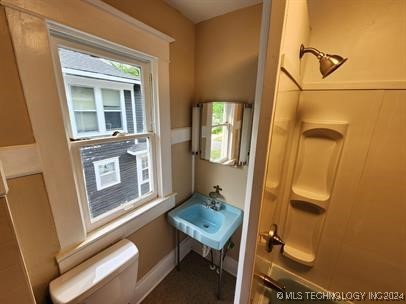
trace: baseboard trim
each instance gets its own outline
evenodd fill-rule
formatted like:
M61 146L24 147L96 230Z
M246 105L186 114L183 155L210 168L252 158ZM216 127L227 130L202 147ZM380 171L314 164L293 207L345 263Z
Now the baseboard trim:
M175 248L166 256L146 274L137 282L135 293L133 298L130 304L138 304L142 302L164 278L176 267L176 248ZM193 250L193 251L202 256L202 245L198 242L189 237L188 237L181 242L180 255L181 261L189 253ZM237 276L238 262L232 258L228 256L224 260L223 269L227 272L235 277Z
M136 304L141 303L164 278L176 267L176 248L175 248L137 282L135 293L131 304ZM188 237L181 242L180 255L181 261L192 249L192 241L194 240Z

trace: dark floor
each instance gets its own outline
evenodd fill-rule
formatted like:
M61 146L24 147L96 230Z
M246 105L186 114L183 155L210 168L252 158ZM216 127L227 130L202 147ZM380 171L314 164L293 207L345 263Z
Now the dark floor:
M235 278L229 274L223 271L222 300L218 301L216 296L217 280L217 272L210 270L209 262L199 255L192 251L182 260L180 271L174 270L146 297L142 304L157 304L161 303L170 304L204 304L219 303L217 304L233 303L235 287Z

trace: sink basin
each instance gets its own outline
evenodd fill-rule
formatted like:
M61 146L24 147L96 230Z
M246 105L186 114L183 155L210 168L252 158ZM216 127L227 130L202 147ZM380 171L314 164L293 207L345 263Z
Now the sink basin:
M191 198L181 205L170 212L169 211L168 218L170 223L179 230L202 243L214 249L218 250L222 249L231 236L242 223L243 214L242 210L222 201L222 206L220 210L216 211L205 206L206 202L211 202L210 198L196 192Z

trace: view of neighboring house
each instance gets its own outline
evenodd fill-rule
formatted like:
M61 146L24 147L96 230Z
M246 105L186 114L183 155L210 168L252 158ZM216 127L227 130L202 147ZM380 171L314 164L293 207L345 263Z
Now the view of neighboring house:
M144 132L145 119L143 115L143 100L140 77L123 71L116 67L112 61L66 49L59 48L59 55L63 72L69 111L72 139L77 140L101 136L112 136L114 132L127 133L131 134ZM80 152L85 178L86 187L91 217L95 218L107 211L147 194L151 191L150 172L149 146L146 139L127 139L121 141L81 147Z

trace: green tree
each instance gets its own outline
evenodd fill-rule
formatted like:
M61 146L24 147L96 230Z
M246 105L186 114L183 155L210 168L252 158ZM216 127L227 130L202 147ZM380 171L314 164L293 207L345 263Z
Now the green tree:
M110 61L110 64L116 68L117 69L125 73L135 77L138 78L140 77L140 68L130 65L118 62Z

